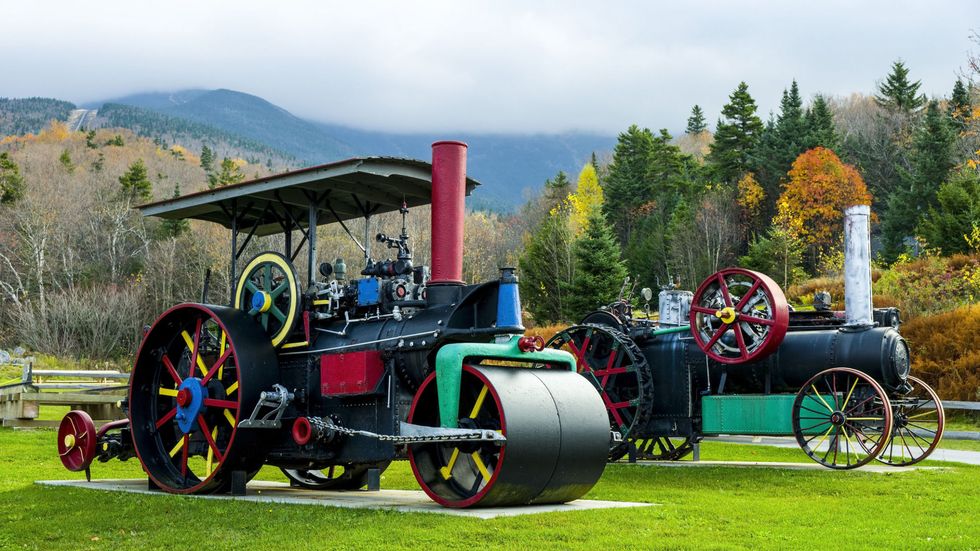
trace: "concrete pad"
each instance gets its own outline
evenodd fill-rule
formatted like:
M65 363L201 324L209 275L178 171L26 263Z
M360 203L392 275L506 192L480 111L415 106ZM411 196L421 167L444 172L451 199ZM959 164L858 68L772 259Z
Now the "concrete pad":
M815 462L807 463L732 461L702 461L639 461L635 463L621 462L613 463L617 465L631 465L653 467L726 467L749 468L772 468L794 470L804 470L834 472L840 472L841 470L831 469ZM946 470L946 467L930 467L915 465L907 467L896 467L873 462L861 467L844 472L883 473L890 474L894 473L909 472L915 470Z
M576 500L570 503L511 507L468 509L450 509L438 505L421 491L402 490L358 491L318 491L290 487L286 482L252 481L248 483L246 496L216 495L194 495L186 497L201 499L234 500L267 503L310 505L347 508L380 509L406 513L429 513L486 519L544 513L614 508L643 507L656 505L647 503L587 500ZM88 482L84 480L58 480L36 481L35 484L165 496L171 495L157 490L148 490L146 479L107 479Z

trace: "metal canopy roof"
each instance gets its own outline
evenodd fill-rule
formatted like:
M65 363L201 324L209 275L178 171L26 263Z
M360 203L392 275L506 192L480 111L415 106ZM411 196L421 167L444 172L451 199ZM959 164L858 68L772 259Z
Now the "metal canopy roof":
M404 201L411 207L430 204L432 195L431 164L420 160L386 157L368 157L351 159L307 168L186 195L173 199L146 204L138 207L144 216L154 216L170 219L195 219L212 221L231 229L233 213L237 212L238 231L247 231L256 226L255 235L259 236L282 232L285 227L309 226L309 206L316 203L318 224L347 220L398 210ZM469 194L480 182L467 178L465 194Z

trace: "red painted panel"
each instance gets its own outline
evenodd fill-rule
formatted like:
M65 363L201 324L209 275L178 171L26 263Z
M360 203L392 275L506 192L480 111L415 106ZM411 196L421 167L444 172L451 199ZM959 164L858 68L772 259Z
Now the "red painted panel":
M384 373L384 364L380 351L358 351L345 353L322 355L320 361L321 394L325 396L333 396L363 394L373 392Z

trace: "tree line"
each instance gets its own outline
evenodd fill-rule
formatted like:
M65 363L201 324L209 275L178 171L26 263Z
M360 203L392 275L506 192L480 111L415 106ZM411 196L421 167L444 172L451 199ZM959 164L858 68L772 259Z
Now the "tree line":
M611 157L600 162L594 156L574 187L562 172L546 183L542 193L524 205L523 219L532 220L521 255L522 293L538 323L578 321L584 313L615 298L627 274L643 286L657 287L676 285L691 289L713 272L735 263L771 274L785 287L808 276L832 275L841 269L842 210L853 204L871 204L875 221L874 242L878 262L884 264L925 252L944 255L975 252L980 244L980 196L977 89L968 78L955 79L948 97L926 98L905 62L897 60L872 94L833 98L817 94L806 102L795 79L783 91L778 109L764 121L746 83L741 81L728 97L712 133L702 107L693 105L683 136L675 138L665 128L655 132L634 124L620 134ZM574 224L574 199L590 174L596 175L600 207L591 211L584 226Z

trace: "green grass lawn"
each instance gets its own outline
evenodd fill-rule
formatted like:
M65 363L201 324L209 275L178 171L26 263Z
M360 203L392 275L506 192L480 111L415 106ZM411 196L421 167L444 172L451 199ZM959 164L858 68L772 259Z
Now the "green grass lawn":
M19 431L0 429L0 549L91 549L122 548L157 549L214 549L493 548L673 549L680 548L793 548L814 547L884 549L903 548L980 548L980 467L950 466L946 469L897 472L893 474L722 467L674 468L612 464L587 498L659 503L660 507L555 513L484 521L438 515L237 502L220 502L167 495L137 495L37 486L33 480L81 478L81 474L64 472L56 455L53 430ZM704 459L763 461L808 461L799 450L707 442L701 451ZM136 460L93 465L94 477L139 477L142 473ZM383 475L384 488L418 489L405 462L397 462ZM266 468L259 477L282 480L278 472Z

